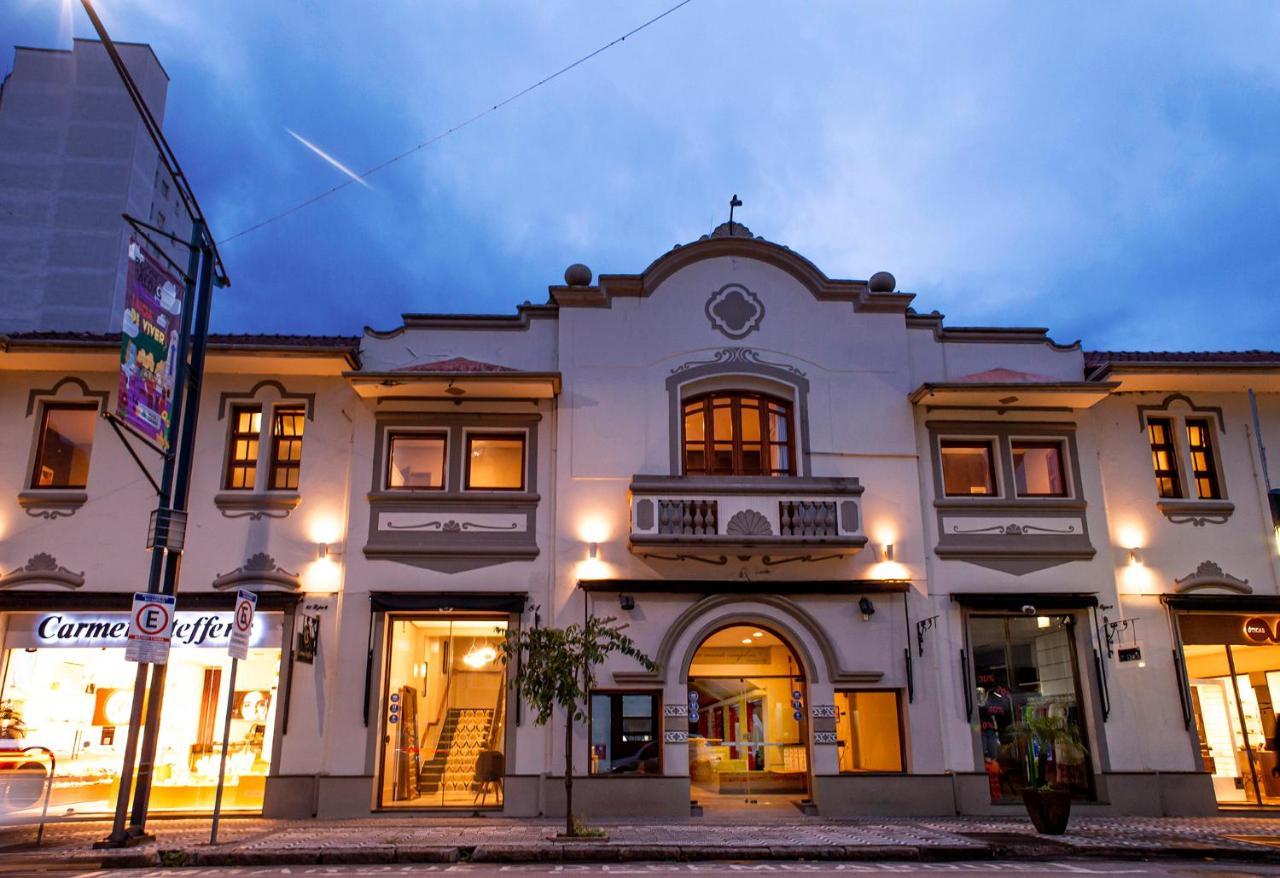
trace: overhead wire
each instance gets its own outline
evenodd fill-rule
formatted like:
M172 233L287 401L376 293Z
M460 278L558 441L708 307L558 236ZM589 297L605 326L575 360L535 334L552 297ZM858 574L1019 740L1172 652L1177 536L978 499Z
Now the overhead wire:
M368 177L448 137L545 85L688 5L694 0L681 0L674 5L616 38L530 85L445 130L438 133L408 149L353 176L291 207L243 229L219 242L224 245L285 218L358 182L362 183Z

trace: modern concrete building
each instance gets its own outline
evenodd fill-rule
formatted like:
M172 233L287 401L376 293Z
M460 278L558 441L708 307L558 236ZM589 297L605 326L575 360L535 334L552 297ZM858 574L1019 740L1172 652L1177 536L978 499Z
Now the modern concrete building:
M735 225L664 254L639 273L600 276L574 265L546 301L507 316L405 315L401 326L351 337L237 336L215 338L206 381L155 802L159 809L207 809L225 702L227 616L236 587L259 592L260 623L233 699L231 805L281 816L497 810L512 816L562 812L563 725L537 726L494 649L503 629L619 616L658 671L621 659L595 669L589 721L572 740L583 813L675 815L734 808L815 810L822 814L1007 814L1027 780L1026 730L1049 736L1040 775L1073 791L1082 814L1197 814L1277 806L1275 705L1280 702L1280 571L1270 485L1280 474L1262 439L1280 436L1280 352L1116 354L1056 342L1042 329L956 327L917 309L886 272L865 281L831 279L804 257ZM119 338L102 334L13 333L0 344L0 700L22 719L24 740L57 752L56 810L101 811L113 801L132 677L120 646L131 593L145 581L150 486L97 413L116 404Z
M120 215L126 213L187 239L191 223L180 205L176 189L159 166L157 153L101 42L77 39L71 51L16 47L13 66L0 88L0 287L0 313L9 330L118 330L124 297L129 229ZM154 116L162 122L169 79L149 45L120 43L116 45ZM174 247L169 255L185 266L185 249Z

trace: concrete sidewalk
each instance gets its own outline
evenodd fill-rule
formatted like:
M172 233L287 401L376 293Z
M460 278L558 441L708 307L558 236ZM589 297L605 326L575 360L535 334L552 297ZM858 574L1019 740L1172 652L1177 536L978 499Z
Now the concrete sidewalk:
M107 822L58 822L47 828L43 845L34 847L35 827L11 827L0 830L0 856L7 862L61 863L83 868L171 865L275 865L458 862L674 861L803 859L927 861L1089 857L1115 859L1208 858L1248 862L1280 863L1280 820L1248 818L1077 818L1067 835L1051 838L1038 836L1027 820L958 818L829 820L781 815L754 822L716 820L600 822L609 839L564 843L548 840L563 824L554 820L425 818L376 818L342 821L295 821L231 818L224 821L217 847L208 845L208 820L154 819L148 827L157 835L156 843L122 851L95 851L91 844L109 831Z

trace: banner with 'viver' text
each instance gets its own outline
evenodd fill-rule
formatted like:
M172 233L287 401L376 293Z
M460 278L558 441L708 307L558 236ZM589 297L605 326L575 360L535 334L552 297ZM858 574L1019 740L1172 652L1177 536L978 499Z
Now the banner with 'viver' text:
M134 430L163 449L167 449L171 443L172 407L176 367L182 349L181 332L181 317L185 287L158 259L143 249L136 240L131 238L122 327L122 341L117 416Z

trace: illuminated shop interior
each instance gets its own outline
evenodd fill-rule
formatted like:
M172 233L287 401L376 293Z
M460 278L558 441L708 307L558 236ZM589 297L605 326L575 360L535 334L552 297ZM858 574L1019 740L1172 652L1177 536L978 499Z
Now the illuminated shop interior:
M693 798L703 805L765 804L771 801L801 798L808 793L807 696L801 667L787 644L765 628L736 625L711 634L697 650L689 672L689 767Z
M7 719L4 735L24 746L42 746L54 751L57 768L49 804L50 814L107 814L114 810L130 713L136 665L125 660L123 647L37 647L13 645L11 636L6 643L0 700ZM170 651L151 805L156 812L211 811L214 803L231 661L222 642L219 647L175 647ZM265 781L272 759L272 740L278 697L280 649L255 647L240 664L233 699L223 808L255 812L262 808ZM37 802L7 801L10 810L35 807Z
M1255 645L1237 642L1244 618L1239 616L1201 617L1184 616L1182 620L1183 651L1202 765L1211 775L1217 802L1230 806L1280 805L1280 763L1277 758L1275 705L1280 703L1280 644ZM1219 638L1223 643L1184 642Z
M507 626L505 621L488 618L393 617L388 624L387 683L382 716L384 746L380 790L381 808L455 808L500 807L503 800L502 778L505 773L506 668L498 651Z

